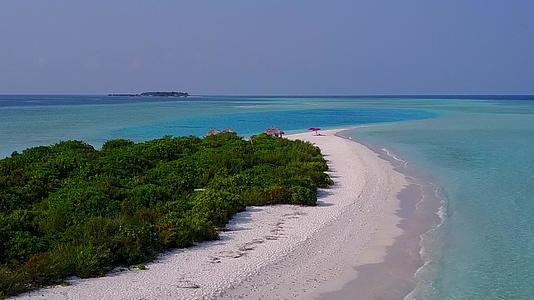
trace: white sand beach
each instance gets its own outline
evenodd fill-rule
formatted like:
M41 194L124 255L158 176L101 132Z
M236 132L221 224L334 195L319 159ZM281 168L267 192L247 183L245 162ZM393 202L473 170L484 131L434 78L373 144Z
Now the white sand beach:
M113 273L101 278L74 280L70 286L43 289L19 296L20 299L207 299L214 298L275 299L314 298L322 293L339 289L346 283L357 277L356 266L380 262L385 258L386 250L402 232L397 226L400 219L396 214L400 202L396 195L408 184L404 175L394 170L393 166L363 145L334 135L340 130L328 130L318 136L308 133L290 135L289 138L306 140L318 145L329 162L330 174L336 184L329 189L321 190L317 207L308 207L284 205L260 207L251 207L235 216L217 241L203 243L191 248L172 251L162 255L154 262L147 264L147 270L135 270Z

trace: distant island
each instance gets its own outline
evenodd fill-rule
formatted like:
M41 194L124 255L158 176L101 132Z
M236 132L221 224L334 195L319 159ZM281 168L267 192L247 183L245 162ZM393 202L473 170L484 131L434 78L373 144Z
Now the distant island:
M163 92L160 91L156 92L145 92L138 94L108 94L108 96L123 97L135 97L142 96L161 97L186 97L190 95L186 92L177 92L173 91L169 92Z

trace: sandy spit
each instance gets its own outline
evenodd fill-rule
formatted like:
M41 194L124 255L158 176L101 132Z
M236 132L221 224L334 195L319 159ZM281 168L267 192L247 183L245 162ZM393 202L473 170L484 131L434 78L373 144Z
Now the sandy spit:
M323 293L337 290L357 276L355 266L381 262L386 254L386 250L402 232L397 226L400 219L395 213L399 208L399 200L396 196L407 183L405 176L394 170L391 164L363 145L334 135L341 130L328 130L318 136L308 133L290 135L289 138L309 141L320 147L329 164L331 176L335 183L333 187L320 191L318 207L307 207L283 205L266 207L251 207L235 216L217 241L205 242L191 248L172 251L162 255L154 262L147 265L148 270L135 270L112 273L105 277L88 279L73 279L70 286L48 288L21 295L17 299L210 299L214 298L233 299L293 299L298 298L311 299Z

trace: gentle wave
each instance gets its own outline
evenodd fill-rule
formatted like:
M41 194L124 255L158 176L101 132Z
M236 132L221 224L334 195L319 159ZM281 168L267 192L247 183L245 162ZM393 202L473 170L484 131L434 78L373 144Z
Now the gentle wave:
M384 148L380 149L389 157L390 157L395 160L400 162L403 163L404 167L406 168L408 166L408 162L404 160L399 158L394 154L391 153L388 149Z
M429 279L425 278L421 278L429 267L435 262L433 256L432 249L432 241L434 241L436 237L436 233L445 222L446 218L446 201L441 188L431 181L423 181L419 178L409 175L405 175L411 183L417 185L421 192L421 199L415 204L416 211L420 211L422 205L428 201L428 195L425 191L425 186L430 186L432 190L432 197L435 199L439 199L439 206L436 211L432 212L440 219L438 223L433 225L426 231L419 236L419 255L423 262L423 264L418 268L414 274L414 278L416 278L416 282L421 283ZM388 157L397 162L401 163L403 170L406 174L410 173L408 169L409 161L404 160L388 149L382 146L381 150ZM413 300L417 299L419 286L417 283L413 290L408 293L403 299L406 300Z
M434 225L427 231L420 235L420 240L419 244L420 248L419 254L424 263L415 271L414 277L418 283L422 283L423 288L426 290L431 289L433 280L430 278L425 278L425 271L432 266L432 264L436 262L434 256L433 250L437 250L432 244L436 239L437 231L445 224L447 215L446 206L446 196L441 192L442 188L431 182L427 183L433 187L434 197L440 201L440 205L435 213L438 217L440 221L435 225ZM424 291L419 291L419 287L416 282L416 285L412 291L404 297L404 300L417 300L418 294L426 292ZM433 270L427 270L430 272ZM424 294L423 296L420 298L424 298Z

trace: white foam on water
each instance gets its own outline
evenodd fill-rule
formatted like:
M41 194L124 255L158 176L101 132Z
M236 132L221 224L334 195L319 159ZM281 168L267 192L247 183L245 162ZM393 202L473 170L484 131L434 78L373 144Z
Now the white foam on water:
M380 149L389 157L391 157L393 159L402 163L404 167L406 167L408 166L408 162L402 159L398 158L395 154L391 153L388 149L384 148Z

